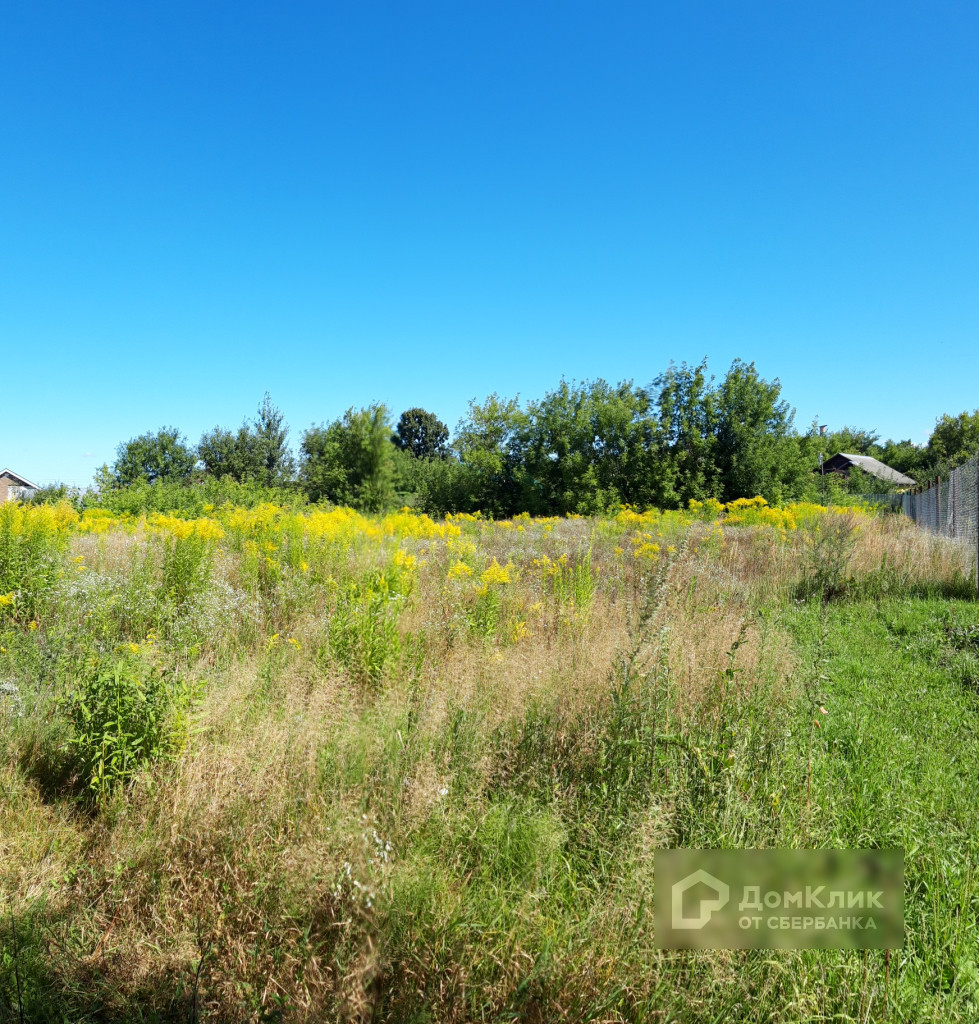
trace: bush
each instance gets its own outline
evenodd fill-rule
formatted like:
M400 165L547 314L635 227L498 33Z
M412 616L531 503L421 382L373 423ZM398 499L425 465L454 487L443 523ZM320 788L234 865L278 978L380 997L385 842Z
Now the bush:
M172 514L192 518L210 514L214 508L227 504L249 509L264 504L271 504L298 507L306 504L306 495L294 487L267 487L251 481L239 483L229 477L217 479L207 475L201 482L179 483L158 481L152 484L141 482L125 487L112 487L86 494L81 501L85 508L100 508L118 515L125 514L136 516L154 513Z
M411 502L423 513L436 517L449 513L474 512L487 505L485 482L477 470L454 459L421 460L404 457L405 468L400 483L402 490L411 495Z
M79 512L82 506L82 494L79 488L56 482L37 489L23 499L23 505L53 505L63 502L67 502Z
M143 767L156 760L174 760L184 748L188 733L188 715L194 695L189 685L181 678L173 678L133 657L127 657L108 667L93 667L62 700L62 708L72 729L68 743L79 759L79 766L91 794L99 804L117 788L131 782Z

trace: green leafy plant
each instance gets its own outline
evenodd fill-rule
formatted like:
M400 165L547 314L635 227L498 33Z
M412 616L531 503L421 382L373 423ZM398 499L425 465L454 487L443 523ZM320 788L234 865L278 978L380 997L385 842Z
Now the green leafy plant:
M68 743L75 753L89 792L99 804L119 787L130 783L145 766L155 761L176 759L185 747L189 731L189 713L195 698L193 688L183 679L171 676L135 658L124 658L108 666L95 666L78 680L61 701L62 709L72 729Z
M328 630L330 648L335 659L349 674L351 679L356 685L373 688L379 685L387 666L397 659L401 651L401 641L396 622L404 597L390 589L386 575L377 574L363 584L353 583L340 598L330 620Z
M586 613L591 604L598 585L598 575L592 567L592 554L589 550L571 563L557 561L552 563L553 568L549 576L551 592L560 605L572 608L582 613Z
M501 616L501 595L497 587L484 585L478 589L476 597L467 614L470 635L487 640L492 639L496 632Z
M206 589L211 573L211 545L208 540L196 534L185 536L167 536L164 541L162 563L162 580L164 592L170 596L174 604L179 607L185 604L196 594Z

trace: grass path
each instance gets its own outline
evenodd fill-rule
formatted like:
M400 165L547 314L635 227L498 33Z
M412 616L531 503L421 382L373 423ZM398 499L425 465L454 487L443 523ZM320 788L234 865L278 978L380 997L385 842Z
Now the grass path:
M790 614L786 622L809 661L808 707L815 707L808 809L800 790L784 824L806 845L849 847L904 847L906 858L906 945L891 960L887 1009L883 1007L882 955L870 954L857 986L849 956L813 956L812 966L825 971L825 1018L918 1021L973 1021L979 1019L979 876L979 609L973 603L937 600L893 600L811 607Z

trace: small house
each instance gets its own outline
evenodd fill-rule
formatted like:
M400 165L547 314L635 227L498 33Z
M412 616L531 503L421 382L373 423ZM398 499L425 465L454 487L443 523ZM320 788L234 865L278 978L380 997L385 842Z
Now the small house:
M813 472L826 474L833 473L849 479L851 468L856 468L883 481L889 485L899 487L913 487L916 481L891 467L870 456L843 453L839 453L824 461L821 468Z
M28 498L39 489L37 485L8 469L4 469L0 474L0 502L11 500L22 500Z

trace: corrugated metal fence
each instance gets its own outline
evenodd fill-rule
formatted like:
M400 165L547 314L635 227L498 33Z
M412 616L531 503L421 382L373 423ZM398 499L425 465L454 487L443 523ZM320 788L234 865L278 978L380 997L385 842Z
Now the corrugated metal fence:
M870 500L900 509L920 526L943 536L960 541L968 548L979 587L979 456L951 472L947 477L924 482L913 490L902 494L867 496Z

